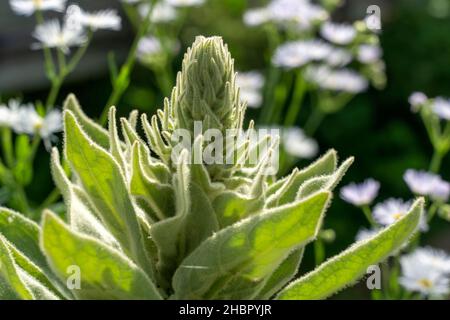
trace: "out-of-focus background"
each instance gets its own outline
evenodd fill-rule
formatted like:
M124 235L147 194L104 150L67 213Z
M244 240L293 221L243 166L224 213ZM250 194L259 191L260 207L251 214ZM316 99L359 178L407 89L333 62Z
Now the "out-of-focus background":
M407 99L411 92L418 90L425 92L429 96L450 96L450 0L395 0L390 1L372 0L347 0L345 5L336 12L334 19L338 21L352 21L365 18L368 5L376 4L381 8L382 20L381 44L383 48L388 82L384 90L371 89L366 93L359 95L342 111L327 118L315 136L319 143L321 154L330 148L335 148L342 158L353 155L356 161L342 183L361 181L371 176L381 182L381 192L379 198L395 197L407 199L412 196L401 176L407 168L427 168L433 151L419 117L411 112ZM263 0L209 0L206 5L190 10L186 23L180 34L181 50L172 68L177 71L181 64L181 55L197 35L221 35L227 43L236 61L238 70L264 69L267 60L262 53L268 44L264 32L246 27L242 20L243 13L247 8L264 4ZM34 20L13 14L7 0L1 0L0 5L0 96L4 102L9 97L22 96L24 101L44 100L50 85L44 75L42 52L30 50ZM70 76L58 100L58 105L62 104L63 97L70 92L75 92L88 116L98 117L111 91L107 62L107 52L114 51L119 61L124 58L134 36L133 30L124 17L124 28L119 32L99 32L76 72ZM359 210L344 202L336 197L326 219L326 227L333 228L337 235L336 242L327 246L327 257L338 252L353 242L356 231L367 222ZM120 102L119 113L125 114L135 107L152 114L161 105L163 97L156 89L156 80L149 70L137 65L132 77L132 84ZM46 151L41 148L35 170L36 178L28 190L32 200L39 202L52 188ZM426 243L450 250L450 238L446 223L436 218L430 232L424 235ZM92 1L78 0L78 4L88 10L116 7L120 11L119 1L103 0ZM336 298L365 298L368 291L357 287L341 294ZM450 158L444 160L441 173L444 178L450 179ZM306 262L303 267L306 271L312 264L312 252L307 252ZM247 117L256 117L259 110L250 110ZM308 161L300 161L299 166L307 165Z

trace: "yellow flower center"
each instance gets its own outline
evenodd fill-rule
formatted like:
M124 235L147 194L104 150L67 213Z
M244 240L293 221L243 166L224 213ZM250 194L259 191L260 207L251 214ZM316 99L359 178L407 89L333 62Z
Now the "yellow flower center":
M42 5L43 0L32 0L33 2L34 7L39 9L43 6Z
M391 216L395 219L394 220L396 221L403 217L404 213L396 213Z
M421 286L427 289L431 288L433 284L432 283L429 279L420 279L418 282L420 286Z
M41 120L39 120L35 122L34 127L35 131L39 131L43 126L43 121Z

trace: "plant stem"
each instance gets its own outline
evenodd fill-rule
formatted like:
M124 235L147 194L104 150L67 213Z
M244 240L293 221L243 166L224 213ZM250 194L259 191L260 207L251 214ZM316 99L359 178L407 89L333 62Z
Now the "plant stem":
M51 191L51 192L38 208L38 211L40 211L48 207L54 203L59 199L60 195L60 193L58 189L56 188Z
M315 106L310 116L305 125L305 131L308 136L314 136L314 135L325 117L325 115L323 111L317 106Z
M14 161L15 163L14 157L12 139L12 133L10 129L6 127L4 127L1 132L2 134L2 147L6 163L6 165L11 169L14 165Z
M135 65L136 59L136 53L140 40L145 36L148 31L151 24L151 20L150 18L156 3L157 3L157 0L153 1L145 19L141 25L134 39L125 63L122 66L116 79L113 79L113 90L104 108L100 117L100 124L104 125L107 121L109 108L114 105L118 102L129 85L129 78L131 71Z
M376 224L372 216L372 213L370 207L367 205L363 205L362 207L361 205L361 210L362 210L366 218L373 228Z
M442 160L444 156L439 150L435 149L430 163L430 167L429 169L431 172L438 173L441 167Z
M314 243L314 252L315 262L316 266L320 265L325 259L325 247L323 242L322 239L319 238L318 237Z
M288 109L284 124L287 127L293 126L295 123L301 110L302 104L306 89L306 83L304 79L301 71L298 71L296 75L294 92L291 103Z

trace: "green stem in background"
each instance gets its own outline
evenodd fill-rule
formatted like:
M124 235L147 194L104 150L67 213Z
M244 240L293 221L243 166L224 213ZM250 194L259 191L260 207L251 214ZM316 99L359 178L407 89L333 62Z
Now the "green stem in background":
M109 108L114 105L116 105L128 87L129 85L129 78L136 61L136 54L138 46L140 41L147 33L151 24L151 20L150 18L157 0L153 1L149 10L134 39L125 63L121 67L117 78L113 79L113 90L104 108L100 117L100 124L104 125L107 121Z
M53 204L59 199L60 195L59 189L56 188L51 191L51 192L47 197L42 203L39 207L37 211L39 212L43 210Z
M373 227L377 226L376 225L375 221L374 221L370 207L367 205L363 205L362 207L361 205L361 210L362 210L366 218L371 225Z
M69 74L72 73L84 55L92 40L93 34L91 29L88 34L88 39L85 44L78 49L67 64L64 54L61 50L58 50L58 56L59 70L58 74L51 79L52 85L50 92L46 101L46 108L47 112L53 108L56 102L59 92L64 81Z
M316 266L320 265L325 259L325 246L322 239L321 240L319 236L314 243L314 252L315 262Z
M270 117L273 112L274 104L275 92L282 73L280 69L275 66L272 62L272 57L276 49L281 42L281 37L277 27L272 24L265 25L265 29L268 39L269 46L267 54L268 60L267 62L270 67L267 74L267 78L264 90L264 105L261 111L260 116L259 122L266 124L270 123L271 119Z
M433 202L428 210L427 215L427 222L431 222L435 215L439 207L439 204L435 202Z
M438 173L440 169L443 157L444 156L440 150L435 149L433 154L431 162L430 161L429 171L436 173Z
M314 136L314 135L325 117L325 113L317 106L314 106L312 112L307 121L304 128L305 132L308 136Z
M46 108L47 111L51 110L54 106L58 95L62 85L63 80L59 76L50 82L52 82L52 85L48 96L45 104Z
M304 80L302 72L298 71L296 75L295 82L295 86L293 95L291 103L289 106L287 114L285 119L284 124L287 127L293 126L296 122L297 118L300 113L304 96L306 91L306 81Z
M2 143L3 154L4 154L6 164L9 168L13 167L15 162L14 157L13 148L12 137L12 133L10 129L10 128L5 127L1 129Z

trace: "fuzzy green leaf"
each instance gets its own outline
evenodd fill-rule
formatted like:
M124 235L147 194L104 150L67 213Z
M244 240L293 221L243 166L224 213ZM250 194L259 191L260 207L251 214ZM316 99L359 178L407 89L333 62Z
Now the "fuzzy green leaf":
M64 117L66 137L65 145L67 158L71 163L82 183L85 191L101 216L103 222L121 245L123 250L132 256L142 266L146 266L148 262L143 248L143 244L139 226L136 216L125 181L124 177L119 166L110 154L90 140L88 136L81 129L74 116L70 111L66 111Z
M0 234L4 236L7 240L26 256L35 264L41 268L49 270L44 256L40 250L39 245L39 226L34 222L28 219L21 214L5 208L0 208Z
M324 211L331 195L327 192L323 192L305 200L271 210L249 218L222 230L202 243L196 250L183 261L174 276L173 283L176 298L183 299L245 299L252 298L264 285L264 279L275 270L284 259L294 250L303 246L315 237L320 227Z
M292 202L296 199L297 192L302 184L306 181L314 177L319 176L332 174L336 170L337 162L337 155L335 150L331 150L322 157L301 171L295 169L290 176L284 178L276 182L269 187L265 195L269 196L266 207L270 208Z
M69 267L76 266L80 269L80 288L72 290L74 295L80 299L161 299L161 297L153 284L143 271L130 260L118 251L107 246L96 239L70 230L62 221L53 214L47 211L43 217L41 241L41 246L54 272L66 283L70 274Z
M288 283L297 274L304 252L304 248L300 248L292 252L273 273L266 282L264 287L258 295L259 299L270 299L274 295Z
M91 119L85 114L81 108L79 103L74 95L70 94L64 103L64 110L70 110L76 118L79 123L83 126L83 128L90 138L102 147L109 150L109 138L108 131L103 128Z
M294 282L286 288L278 295L277 299L290 300L323 299L358 280L366 271L368 266L378 264L389 256L397 251L407 242L417 229L421 219L424 203L423 198L415 202L409 212L399 220L372 238L358 242L354 245L337 256L329 260L310 273L306 275Z

